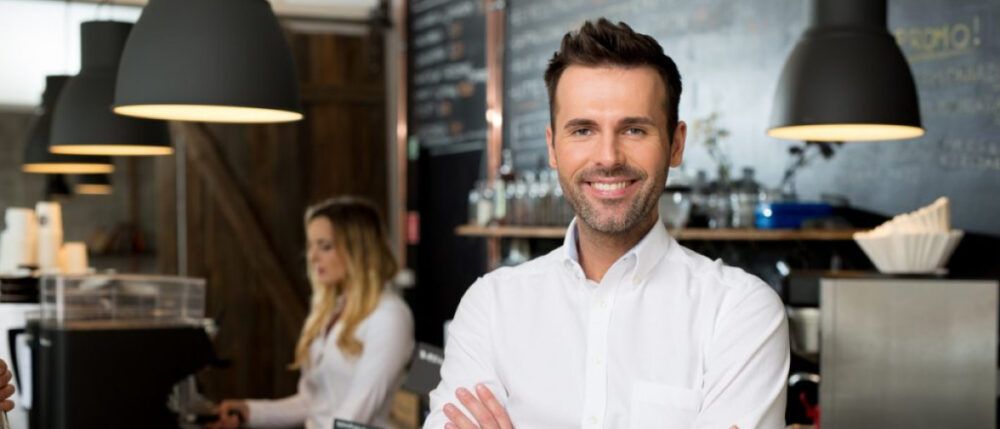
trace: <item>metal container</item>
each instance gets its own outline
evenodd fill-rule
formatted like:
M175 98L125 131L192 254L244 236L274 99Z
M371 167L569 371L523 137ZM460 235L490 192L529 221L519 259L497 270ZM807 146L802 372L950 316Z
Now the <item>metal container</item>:
M793 352L802 357L811 361L817 362L820 351L820 324L821 312L819 308L811 307L786 307L786 312L789 320L790 342L791 348Z
M822 327L820 372L824 378L820 386L821 428L898 428L919 429L996 427L998 327L998 282L994 280L953 280L934 278L874 278L823 278L820 282L821 321Z

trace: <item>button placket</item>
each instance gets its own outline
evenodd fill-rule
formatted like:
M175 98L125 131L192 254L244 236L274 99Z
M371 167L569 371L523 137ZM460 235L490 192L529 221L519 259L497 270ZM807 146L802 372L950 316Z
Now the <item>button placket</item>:
M607 368L606 363L608 352L608 335L615 295L621 279L616 279L612 281L604 281L591 292L587 336L587 356L585 368L585 388L584 407L582 420L584 428L602 428L606 409L607 395ZM621 276L612 275L616 271L613 267L606 276L606 280Z

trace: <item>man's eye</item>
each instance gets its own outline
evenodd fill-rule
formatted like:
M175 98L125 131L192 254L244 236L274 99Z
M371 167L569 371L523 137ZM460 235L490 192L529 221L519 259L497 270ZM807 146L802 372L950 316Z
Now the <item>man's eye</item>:
M581 128L579 129L573 130L571 134L575 136L589 136L593 134L593 130L585 128Z
M625 130L625 133L631 135L643 135L645 134L645 130L641 128L633 127L632 127Z

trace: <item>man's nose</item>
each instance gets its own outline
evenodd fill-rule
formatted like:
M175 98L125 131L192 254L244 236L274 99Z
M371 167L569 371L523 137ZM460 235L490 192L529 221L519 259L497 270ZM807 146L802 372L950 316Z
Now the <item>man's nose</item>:
M595 149L594 160L597 165L608 167L621 164L624 160L621 148L621 143L618 137L617 133L604 133L601 136Z

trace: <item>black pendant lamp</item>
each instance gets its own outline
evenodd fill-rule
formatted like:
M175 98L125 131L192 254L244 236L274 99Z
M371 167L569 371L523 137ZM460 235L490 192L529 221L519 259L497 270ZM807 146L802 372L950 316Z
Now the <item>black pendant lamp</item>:
M907 139L923 136L916 86L909 66L894 38L887 30L887 0L813 0L811 22L786 61L776 91L768 135L779 139L813 141L865 141Z
M111 178L109 174L89 174L78 176L75 183L74 192L80 195L106 195L112 193Z
M126 46L121 62L115 98L114 112L122 115L169 120L233 123L272 123L302 120L296 73L290 51L270 4L265 0L151 0L144 9Z
M78 75L71 78L58 100L54 113L50 151L63 154L106 155L168 155L173 152L165 122L124 117L114 114L111 109L119 60L126 40L133 25L129 23L109 21L90 21L81 24L81 69Z
M71 197L73 194L66 180L65 175L61 174L50 174L45 176L46 178L46 183L44 191L44 200L55 200L60 197Z
M53 109L59 94L70 77L59 75L47 76L39 115L31 130L25 146L25 153L22 166L23 172L48 174L61 173L73 174L78 173L108 173L114 170L111 158L106 156L59 155L49 152L50 134Z

